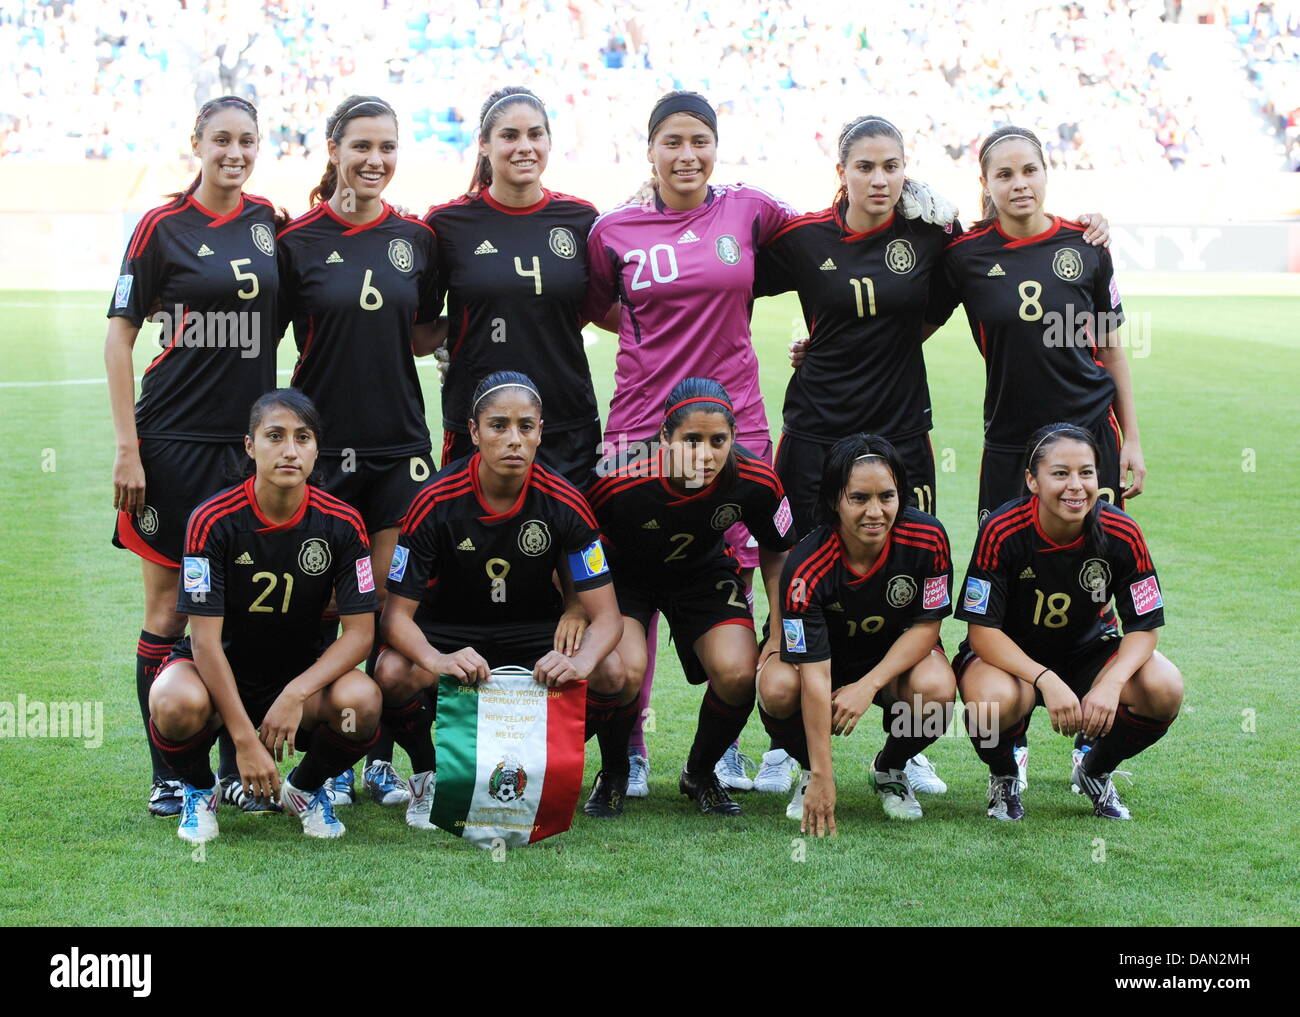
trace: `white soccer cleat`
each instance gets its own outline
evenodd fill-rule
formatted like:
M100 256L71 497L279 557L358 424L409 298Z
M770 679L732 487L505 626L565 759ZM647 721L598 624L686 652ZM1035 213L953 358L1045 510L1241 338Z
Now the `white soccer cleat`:
M1092 747L1089 745L1085 744L1081 746L1077 746L1072 750L1071 763L1071 775L1070 788L1073 793L1078 794L1082 794L1082 789L1078 783L1075 775L1080 769L1084 759Z
M406 784L410 795L406 813L406 824L414 828L421 829L437 829L430 819L436 782L436 773L432 771L424 771L412 775Z
M191 843L203 843L219 836L219 829L216 816L221 791L219 783L207 790L196 788L187 784L182 785L183 800L180 822L178 828L178 836Z
M1021 821L1025 815L1020 796L1022 786L1018 776L1000 776L990 775L989 779L987 813L988 817L1003 821Z
M944 794L948 789L946 783L938 777L933 765L924 754L918 753L905 763L904 771L914 792L932 794Z
M282 782L280 805L289 813L299 818L305 835L314 838L331 839L343 836L346 828L335 816L331 798L324 785L314 792L307 792L294 787L287 779Z
M626 797L648 797L649 793L648 781L650 770L648 758L642 755L629 753L629 778L626 793Z
M1090 799L1094 808L1094 815L1098 817L1117 820L1131 820L1130 810L1120 801L1111 777L1115 774L1129 776L1125 771L1117 771L1096 775L1087 774L1081 763L1075 767L1072 773L1072 784L1079 787Z
M377 760L366 766L363 772L363 785L374 801L385 806L401 805L409 803L409 792L406 784L397 774L389 761Z
M786 818L801 822L803 816L804 800L812 775L811 771L801 771L794 793L786 808Z
M905 770L894 769L882 771L873 768L871 778L873 786L880 798L885 815L891 819L913 820L923 818L922 808L916 798Z
M739 752L736 745L732 744L715 765L715 773L723 787L739 791L748 791L753 789L755 783L747 776L746 763L753 767L753 760Z
M1017 768L1020 785L1022 791L1028 787L1028 772L1029 750L1027 744L1013 747L1013 754Z
M776 748L764 752L761 765L753 781L753 790L757 792L778 793L789 793L801 767L784 749Z

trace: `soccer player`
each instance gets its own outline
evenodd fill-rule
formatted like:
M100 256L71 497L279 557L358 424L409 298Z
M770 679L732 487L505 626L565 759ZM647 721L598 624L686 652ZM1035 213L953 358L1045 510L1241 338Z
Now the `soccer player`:
M1072 783L1088 794L1097 817L1129 819L1110 779L1118 764L1158 742L1176 718L1183 698L1183 680L1177 668L1156 650L1158 629L1164 625L1162 591L1140 527L1127 515L1100 496L1098 464L1103 461L1096 436L1087 428L1056 422L1035 430L1026 446L1024 480L1029 493L997 508L982 523L956 616L969 624L969 634L957 653L955 666L974 749L990 769L988 816L1011 822L1024 816L1013 743L1037 704L1047 707L1054 731L1077 736Z
M955 678L939 643L940 622L951 612L952 567L947 534L938 519L908 504L909 479L903 457L886 438L860 433L842 438L828 451L819 480L818 525L803 537L786 562L779 587L783 633L780 657L766 660L759 677L760 712L767 730L805 769L786 814L815 836L835 833L835 786L832 765L831 734L850 735L873 703L881 707L886 741L872 764L872 781L889 819L920 819L923 813L904 765L945 731L955 697Z
M1128 363L1115 333L1124 318L1109 251L1084 242L1084 226L1047 213L1045 159L1037 138L1024 128L1004 127L992 132L980 146L984 218L946 248L943 277L927 317L940 326L959 302L964 304L971 331L986 365L985 432L978 508L980 519L1022 492L1022 452L1029 435L1045 423L1060 418L1077 421L1094 435L1103 454L1098 465L1102 497L1116 505L1142 492L1145 472Z
M289 224L279 236L282 327L292 322L299 355L291 382L314 399L330 428L331 444L321 449L322 488L358 508L371 536L374 575L387 575L401 518L421 484L433 474L430 439L414 356L433 352L433 324L440 308L434 234L423 222L397 214L381 197L396 170L398 143L397 117L387 102L373 96L352 95L343 101L327 119L328 166L311 195L312 209ZM383 805L406 802L406 788L391 766L392 739L385 735L375 747L364 775L366 790ZM332 785L340 805L352 801L352 773ZM337 629L331 613L325 626ZM386 594L378 590L380 609Z
M141 559L144 590L144 625L137 643L136 689L143 720L147 728L149 690L159 667L185 628L185 617L175 610L185 524L195 506L238 476L246 409L260 394L274 387L278 280L274 240L278 219L272 204L243 190L256 162L260 140L255 106L238 96L226 95L207 101L197 112L191 144L201 169L187 189L141 218L126 251L108 314L105 361L117 450L113 470L114 506L118 513L113 544L134 551ZM181 781L150 743L154 776L147 809L154 815L177 815L182 809ZM132 349L145 320L162 322L161 350L144 371L138 403L134 399Z
M513 87L492 92L481 109L478 158L467 194L452 202L432 208L423 220L436 232L441 279L447 293L449 365L442 391L444 441L442 466L473 452L467 429L472 392L478 380L496 370L515 369L533 377L548 395L545 437L538 454L544 463L574 484L583 484L597 461L601 436L594 389L582 338L580 314L587 286L587 237L597 212L584 200L544 189L541 181L551 149L550 123L543 103L528 89Z
M496 372L480 381L470 406L470 437L477 451L445 468L417 494L404 519L388 576L389 594L382 621L388 646L379 656L375 674L384 694L384 719L412 760L407 824L429 830L436 761L430 734L436 704L428 691L443 673L470 685L488 679L491 668L514 665L530 668L538 681L551 687L584 678L588 681L588 732L595 733L618 707L635 703L635 694L623 698L620 668L600 666L617 644L622 627L596 520L578 489L534 459L542 436L542 400L532 380L519 372ZM563 646L559 625L564 607L556 572L591 620L578 646ZM621 764L626 758L626 742L615 746L614 761Z
M724 532L741 522L756 539L774 627L781 621L776 587L786 554L796 541L789 505L779 480L763 459L737 443L737 416L726 389L714 379L686 378L671 390L662 413L658 447L602 469L588 495L607 541L624 625L619 650L627 690L635 689L646 669L646 629L657 611L668 619L687 680L694 684L707 682L694 740L678 789L695 801L703 814L738 815L741 811L715 773L715 766L740 733L753 707L755 671L759 657L753 634L753 619L737 560L725 545ZM606 775L621 800L629 771L621 769ZM604 807L599 783L586 807L590 811ZM775 628L764 650L776 651Z
M253 477L206 500L191 514L186 533L177 611L190 617L191 635L176 644L152 685L150 731L153 742L185 785L179 837L201 843L218 836L217 809L220 795L207 758L218 727L228 727L235 743L239 778L246 796L274 800L301 820L305 835L322 838L341 837L346 829L336 818L323 782L360 759L376 732L382 698L374 681L357 669L373 643L374 586L368 540L361 518L351 507L307 483L316 464L322 427L316 407L297 389L268 391L251 406L245 454L256 464ZM342 619L343 634L321 654L320 617L333 595ZM282 783L276 763L286 751L306 750L302 760Z

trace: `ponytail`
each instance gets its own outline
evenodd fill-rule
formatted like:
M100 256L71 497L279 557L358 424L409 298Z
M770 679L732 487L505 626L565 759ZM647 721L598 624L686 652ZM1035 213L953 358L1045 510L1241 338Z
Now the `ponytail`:
M347 124L358 117L391 117L396 125L397 119L395 111L387 102L375 96L363 95L350 95L339 104L326 120L326 135L328 140L337 143L346 133ZM326 168L319 183L309 194L309 205L313 206L328 201L335 193L338 183L337 167L332 160L327 160Z
M520 103L533 106L540 112L547 135L551 134L548 116L544 104L532 91L521 86L508 86L492 92L481 107L478 137L479 143L486 143L490 138L492 129L508 109ZM472 198L490 187L493 179L491 164L487 156L479 154L466 196Z

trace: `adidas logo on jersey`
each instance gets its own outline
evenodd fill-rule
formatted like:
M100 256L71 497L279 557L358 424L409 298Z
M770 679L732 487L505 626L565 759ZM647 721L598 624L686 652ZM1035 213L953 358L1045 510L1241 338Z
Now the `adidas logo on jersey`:
M248 565L253 565L254 562L249 552L245 551L238 556L235 560L235 564Z
M210 256L214 253L206 244L202 244L196 253L198 257Z
M641 528L649 530L655 530L661 528L656 519L651 519L650 521L643 523Z
M477 248L473 254L477 255L499 253L489 240L484 240Z
M837 270L837 267L831 258L827 258L820 266L820 271Z
M1018 579L1025 580L1035 579L1036 576L1031 566L1027 566L1020 574Z
M987 277L1002 277L1006 274L999 264L995 264L987 273Z
M466 538L457 545L457 550L462 551L474 551L475 548L470 538Z
M839 602L835 602L828 605L826 609L839 612L841 612L844 610L842 606Z
M332 251L330 255L327 258L325 263L328 264L343 263L344 260L337 251Z
M677 244L685 244L698 242L700 238L692 230L688 230L678 239Z

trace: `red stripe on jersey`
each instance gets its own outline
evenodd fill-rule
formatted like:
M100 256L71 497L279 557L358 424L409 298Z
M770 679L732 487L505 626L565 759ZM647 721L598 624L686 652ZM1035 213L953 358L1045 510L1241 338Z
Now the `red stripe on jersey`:
M418 492L410 505L401 525L402 532L409 533L419 526L427 515L438 502L459 497L472 489L467 467L457 473L436 481Z
M192 518L190 524L191 533L187 533L186 547L188 553L194 554L203 548L214 525L220 518L241 510L248 505L248 499L243 484L232 491L217 504L211 507L205 514L202 519Z
M1141 544L1137 543L1130 533L1107 526L1103 522L1103 528L1108 535L1122 540L1127 544L1134 559L1135 567L1140 571L1148 571L1150 566L1146 564Z
M293 528L300 523L305 516L310 502L309 492L304 492L304 496L299 506L292 516L283 523L276 523L264 514L257 501L254 486L255 478L251 477L243 483L250 507L257 519L265 525L256 532L277 532Z
M317 488L309 486L308 496L314 506L319 510L328 514L337 516L346 520L355 528L363 545L369 547L370 543L363 520L359 513L351 506L337 498Z
M966 241L987 235L993 228L993 224L982 228L969 231L961 235L947 244L944 249L946 251Z
M986 570L995 569L1002 544L1014 533L1034 524L1036 520L1036 498L1027 503L1013 510L987 524L979 540L976 551L976 561L979 567Z
M1061 220L1055 216L1050 216L1049 226L1042 232L1029 237L1021 238L1015 238L1005 232L1001 227L1000 223L995 223L994 225L998 233L1010 242L1003 244L1003 248L1012 249L1022 247L1051 238L1060 228Z
M785 610L795 610L793 597L790 595L796 583L802 582L804 587L804 595L800 602L805 605L810 602L811 595L817 582L837 557L839 548L836 539L832 536L821 545L803 562L795 570L791 578L790 586L784 598Z
M295 219L285 226L277 236L277 240L298 229L319 219L324 215L326 204L322 203Z
M505 205L493 198L489 190L485 189L480 192L478 196L485 204L494 209L505 214L518 216L531 214L543 208L550 203L551 195L546 189L542 187L542 197L536 202L531 205L522 207L514 207Z
M354 224L342 218L333 210L328 201L322 202L318 207L324 210L324 215L331 219L343 228L342 236L353 236L371 229L383 223L391 214L397 216L391 206L381 200L381 211L376 217L366 223Z
M133 259L140 256L146 247L157 225L164 219L182 211L188 206L183 202L176 205L164 206L146 214L138 225L128 250L128 259Z
M291 383L296 382L299 374L303 367L315 337L315 319L314 315L309 315L307 321L307 335L304 341L300 355L291 377Z
M444 468L449 465L452 460L452 453L456 438L456 433L447 429L444 433L442 451L440 461L440 468Z
M1144 538L1140 530L1133 521L1110 516L1103 512L1102 519L1103 528L1107 533L1121 537L1128 542L1134 553L1136 566L1142 571L1149 571L1152 567L1152 561Z
M757 459L746 459L737 457L738 472L740 476L766 486L779 496L784 494L781 482L771 466Z
M454 206L470 204L473 200L470 196L465 195L448 202L430 206L423 218L427 218L440 210Z
M479 465L481 461L481 452L475 452L468 462L467 467L474 497L485 513L479 517L479 521L485 523L494 523L508 520L521 511L528 493L536 463L530 465L515 501L508 509L500 512L494 512L484 499L479 474Z
M856 573L849 563L848 556L843 553L843 544L837 532L835 540L840 541L841 553L846 571L852 576L857 577L848 581L850 586L857 585L870 578L882 569L890 554L895 534L891 531L886 534L884 544L878 557L866 574Z
M831 207L822 211L800 215L790 220L778 230L768 242L769 245L784 235L799 227L815 223L830 221L834 218L834 211Z
M1077 222L1065 219L1062 217L1058 219L1061 227L1075 230L1081 233L1086 231L1087 227Z
M247 200L274 209L273 203L268 199L264 197L246 192L244 192L243 197Z
M1064 550L1073 550L1083 546L1085 539L1085 535L1082 531L1077 538L1065 544L1061 544L1053 540L1043 529L1037 511L1035 511L1033 518L1034 529L1038 535L1048 546L1038 553L1053 553ZM1036 495L1032 502L1037 505Z
M223 226L236 219L244 211L244 202L242 194L239 203L230 213L220 214L208 209L200 204L192 193L189 197L189 204L202 213L210 218L208 228Z
M143 373L147 374L154 369L175 349L184 331L189 309L187 305L183 309L182 317L171 340L159 355L148 365Z
M436 231L434 231L432 227L425 223L418 217L411 214L404 215L400 215L394 211L394 215L401 220L417 225L427 230L432 236L437 237Z
M891 211L889 218L881 225L870 230L855 232L848 227L847 222L837 216L837 220L844 231L844 236L842 236L840 242L850 243L857 242L877 234L891 226L895 220L895 212Z
M618 481L631 478L646 479L652 475L652 460L645 458L638 458L615 468L597 479L591 486L591 492L593 493L603 486L609 486Z
M598 211L595 205L585 199L562 192L547 191L553 200L571 202L585 207L590 208L594 211Z
M987 360L987 339L983 322L979 322L979 344L981 355Z
M942 532L932 527L913 524L906 524L896 528L895 533L900 541L911 543L933 550L940 567L945 569L949 567L950 561L950 550L947 540Z
M459 334L455 344L451 349L449 353L449 359L455 356L458 352L466 339L469 329L468 307L466 306L463 311Z
M653 475L641 477L622 478L620 483L605 486L598 491L593 487L589 501L593 508L601 509L614 497L654 479Z
M553 497L571 506L588 525L594 529L599 527L591 508L582 494L564 478L552 472L539 464L534 464L531 480L533 484Z

